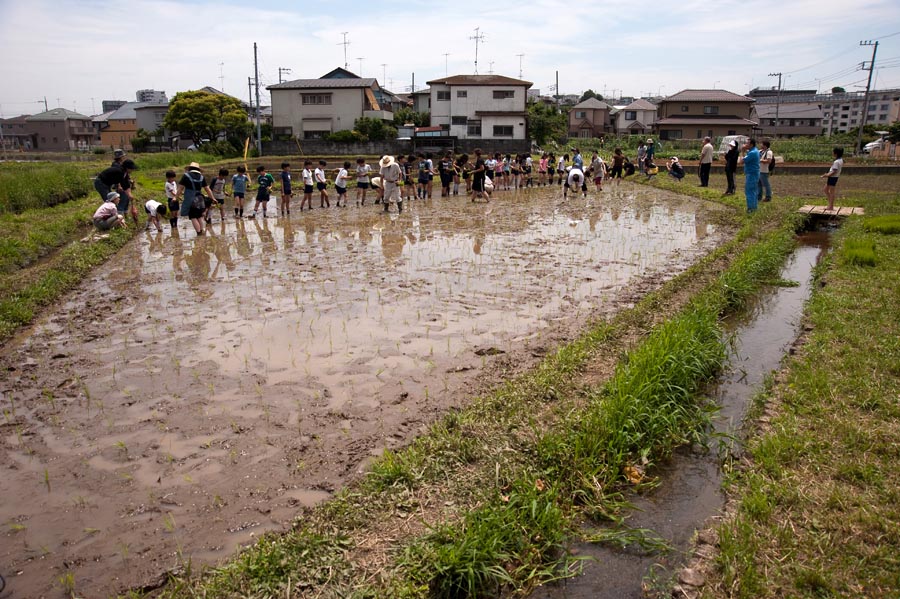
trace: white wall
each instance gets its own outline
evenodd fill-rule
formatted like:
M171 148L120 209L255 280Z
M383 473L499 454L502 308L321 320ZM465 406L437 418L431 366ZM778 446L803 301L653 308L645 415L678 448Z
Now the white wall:
M481 139L493 139L493 125L513 126L513 139L525 139L526 88L522 86L450 86L442 84L433 84L431 88L431 126L451 124L451 116L465 116L469 120L482 120L482 132ZM468 138L467 125L451 125L449 134L464 139ZM477 116L477 111L520 111L523 115ZM501 90L514 92L513 98L503 99L495 99L492 92ZM437 100L437 91L449 91L450 100ZM459 97L459 91L465 92L465 97Z

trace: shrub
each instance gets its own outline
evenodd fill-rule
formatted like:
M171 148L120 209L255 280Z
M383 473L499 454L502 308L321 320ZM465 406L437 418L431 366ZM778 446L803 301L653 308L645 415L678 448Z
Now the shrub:
M366 136L355 130L342 130L328 135L324 138L328 141L343 143L363 142L368 140Z

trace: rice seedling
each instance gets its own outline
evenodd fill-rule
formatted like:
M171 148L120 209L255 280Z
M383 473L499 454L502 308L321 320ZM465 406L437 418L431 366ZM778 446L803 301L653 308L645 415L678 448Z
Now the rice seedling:
M47 490L48 494L51 492L51 487L49 471L46 467L43 473L43 480Z
M873 240L866 238L858 238L854 239L845 239L842 249L842 254L845 260L850 264L861 266L874 266L876 262L875 244Z
M57 579L60 586L61 586L65 594L73 599L76 597L75 590L75 580L73 572L67 572Z
M864 219L863 227L867 232L879 233L887 235L900 234L900 214L891 214L871 217Z

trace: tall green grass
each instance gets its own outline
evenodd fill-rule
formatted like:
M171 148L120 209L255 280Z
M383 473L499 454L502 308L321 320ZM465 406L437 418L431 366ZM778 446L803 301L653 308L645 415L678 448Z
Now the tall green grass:
M54 251L75 236L83 234L90 228L90 219L99 202L97 198L90 196L47 208L28 209L20 213L12 213L0 214L0 275L11 273L20 268L26 267Z
M26 210L53 206L85 195L93 189L91 169L82 164L20 163L0 164L0 213L20 213Z

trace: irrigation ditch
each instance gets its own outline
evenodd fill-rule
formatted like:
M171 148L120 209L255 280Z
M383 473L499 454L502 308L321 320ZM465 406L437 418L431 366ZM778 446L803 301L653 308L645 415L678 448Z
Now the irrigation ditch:
M676 588L681 596L689 596L705 582L702 573L690 566L693 560L708 559L713 541L706 533L698 536L722 510L725 500L722 487L724 466L740 454L741 424L753 400L801 333L803 307L812 290L815 267L830 248L829 232L825 227L800 233L797 246L788 257L776 283L761 290L745 308L724 321L723 334L728 346L727 366L705 394L718 411L711 421L708 443L679 448L668 463L661 465L652 489L626 498L631 506L628 515L612 526L582 525L582 540L569 547L569 551L584 558L581 575L544 586L530 595L534 599L639 599L655 594L666 597Z

